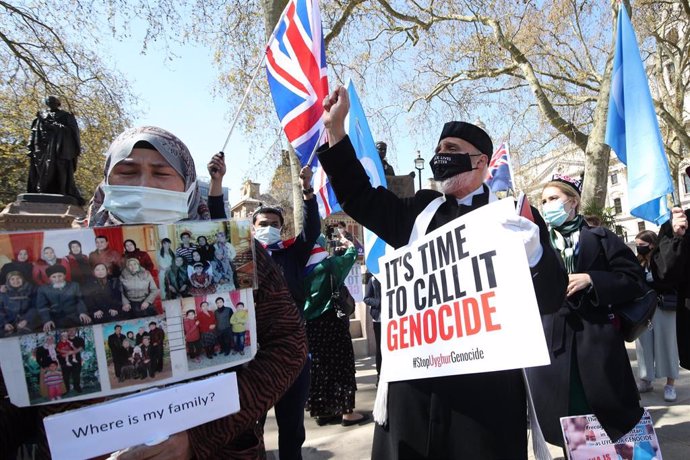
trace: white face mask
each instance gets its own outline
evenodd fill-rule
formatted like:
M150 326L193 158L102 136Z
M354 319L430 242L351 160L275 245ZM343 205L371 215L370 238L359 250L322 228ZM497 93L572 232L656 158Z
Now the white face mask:
M155 188L135 186L109 185L105 184L103 188L105 196L102 208L107 210L126 223L173 223L188 217L188 201L194 189L194 184L185 192L178 192Z
M263 227L259 227L255 229L255 235L256 240L265 245L270 245L279 242L281 239L281 233L280 229L270 226Z

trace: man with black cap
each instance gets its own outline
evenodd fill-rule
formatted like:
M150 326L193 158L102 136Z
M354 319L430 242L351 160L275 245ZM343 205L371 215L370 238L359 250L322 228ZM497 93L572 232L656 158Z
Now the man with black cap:
M656 272L655 280L672 282L677 285L678 298L676 312L676 324L677 338L680 366L690 370L690 232L688 232L688 221L690 217L690 209L683 211L682 207L676 206L671 209L671 219L662 225L659 231L658 251L654 252L652 267ZM685 169L686 174L690 177L690 166Z
M395 176L394 168L388 163L386 159L387 149L387 144L382 141L378 141L375 145L378 153L382 164L385 176Z
M387 419L377 417L372 453L374 459L414 458L419 459L453 458L466 459L527 459L526 397L520 369L388 383ZM423 214L432 215L427 233L496 199L484 183L488 163L493 151L491 139L481 128L468 123L454 121L445 124L431 164L432 171L442 193L432 190L419 190L413 198L401 199L382 187L373 188L344 130L344 119L350 109L347 91L340 86L324 100L324 122L327 130L329 145L319 150L319 159L345 212L395 248L407 245L417 216ZM546 312L556 311L561 304L567 283L567 278L554 251L550 247L547 227L535 208L531 208L537 224L518 216L511 217L502 225L522 236L532 273L534 286L540 309Z
M50 282L38 288L36 301L37 309L43 324L44 331L48 332L52 330L71 327L91 323L91 319L87 313L87 309L83 301L78 283L66 281L66 268L58 264L46 268L46 274Z

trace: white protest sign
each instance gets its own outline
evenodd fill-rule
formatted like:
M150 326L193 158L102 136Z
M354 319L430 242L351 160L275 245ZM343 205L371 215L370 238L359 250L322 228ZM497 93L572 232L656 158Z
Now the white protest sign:
M361 270L361 264L355 263L350 270L344 282L345 286L347 287L355 302L362 302L364 297L362 281Z
M501 200L482 207L435 230L407 246L385 255L380 262L384 270L379 279L382 285L382 351L388 381L407 380L545 365L550 363L527 258L521 238L499 224L505 217L515 215L514 203L510 200Z
M236 373L226 373L209 378L113 400L84 408L58 414L45 418L44 423L51 453L53 460L84 458L90 458L159 439L234 413L240 410Z

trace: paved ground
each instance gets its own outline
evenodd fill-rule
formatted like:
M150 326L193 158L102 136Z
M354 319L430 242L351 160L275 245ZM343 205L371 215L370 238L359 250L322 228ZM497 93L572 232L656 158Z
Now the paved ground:
M371 419L371 412L375 396L375 374L374 361L372 357L356 360L358 390L356 402L356 409L369 415L369 420L365 424L348 427L337 425L319 426L307 415L305 422L307 435L303 450L303 460L342 459L369 459L371 454L371 443L374 425ZM654 382L654 392L642 394L642 404L650 410L659 439L664 460L684 460L690 458L690 372L683 370L677 382L678 400L674 403L666 403L663 399L663 386L665 381L659 379ZM277 448L277 428L273 412L271 412L266 423L265 440L269 459L278 459ZM631 357L633 369L636 373L636 362L633 344L628 344L628 350ZM555 459L563 457L560 449L553 447L551 452Z

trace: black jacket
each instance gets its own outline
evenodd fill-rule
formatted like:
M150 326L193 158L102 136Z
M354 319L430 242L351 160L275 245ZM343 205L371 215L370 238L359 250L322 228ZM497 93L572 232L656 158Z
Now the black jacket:
M658 251L653 252L652 267L654 278L660 281L677 287L678 299L676 322L677 339L680 362L681 367L690 370L690 231L686 231L683 237L674 236L670 220L662 225L659 232ZM686 210L685 214L690 220L690 210Z
M376 426L371 458L527 458L526 416L525 394L521 371L510 370L474 374L389 383L388 423L386 427ZM385 188L373 188L365 171L358 160L348 137L329 149L320 148L319 159L345 212L394 247L398 248L407 244L417 216L427 205L442 194L432 190L420 190L413 198L401 199ZM546 225L537 210L533 209L536 222L539 226L543 257L532 270L535 291L541 312L554 312L561 305L568 280L557 256L550 246ZM430 224L427 233L488 202L488 195L477 195L470 206L460 206L454 197L450 197L440 206Z
M570 389L572 358L576 358L580 377L587 402L612 440L616 440L633 428L642 416L643 409L639 407L639 396L622 335L611 320L609 307L643 295L643 271L633 253L615 234L601 227L583 227L580 233L576 273L588 273L592 280L592 289L580 291L566 300L558 312L541 315L552 365L532 368L527 371L538 416L546 440L552 444L563 445L559 418L569 415Z

